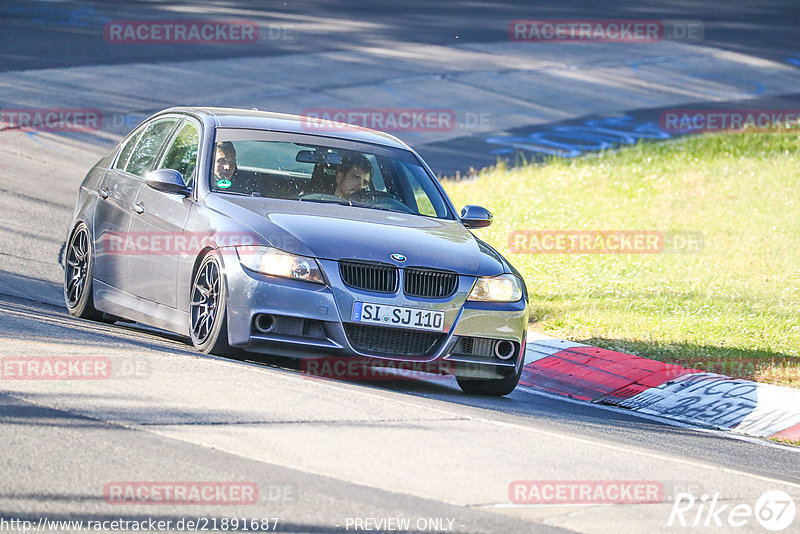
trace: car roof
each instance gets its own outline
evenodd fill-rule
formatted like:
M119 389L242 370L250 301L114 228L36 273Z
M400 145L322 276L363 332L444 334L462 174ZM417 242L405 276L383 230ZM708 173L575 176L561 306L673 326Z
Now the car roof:
M329 127L316 128L308 123L310 118L304 116L262 111L254 109L249 110L245 109L214 107L173 107L160 113L189 113L206 117L215 123L216 127L229 128L255 129L303 134L309 134L381 145L396 148L409 149L409 147L399 139L387 133L356 126L330 121L324 121Z

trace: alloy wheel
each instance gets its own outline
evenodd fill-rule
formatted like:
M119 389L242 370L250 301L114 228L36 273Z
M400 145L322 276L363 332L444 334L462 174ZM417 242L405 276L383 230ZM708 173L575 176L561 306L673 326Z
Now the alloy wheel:
M86 227L82 227L77 230L73 236L69 246L65 272L66 281L65 288L65 294L67 303L70 308L77 306L87 285L87 281L89 265L89 236Z
M220 288L220 278L219 267L215 261L210 260L205 262L197 276L192 290L191 313L191 325L193 336L198 344L204 343L208 338L213 328L218 311Z

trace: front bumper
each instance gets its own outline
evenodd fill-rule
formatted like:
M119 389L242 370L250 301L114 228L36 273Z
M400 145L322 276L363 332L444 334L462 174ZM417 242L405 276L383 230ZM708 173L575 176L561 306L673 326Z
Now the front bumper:
M404 295L401 287L397 293L389 295L353 289L345 285L339 276L338 261L318 260L330 284L324 285L272 277L252 272L242 267L234 248L220 248L227 283L228 335L230 345L250 351L299 358L318 358L328 356L365 358L384 365L394 362L411 362L446 373L471 378L496 378L516 373L524 360L524 338L528 322L528 307L524 299L514 303L486 303L466 301L475 277L461 276L455 294L445 299L415 298ZM367 325L350 321L354 301L445 311L444 333L432 334L413 330ZM268 332L260 332L255 326L255 316L266 313L274 318L274 327ZM513 354L505 360L497 357L494 350L502 340L513 344ZM419 353L391 349L394 342L399 346L425 346L430 348ZM431 361L441 365L430 366Z

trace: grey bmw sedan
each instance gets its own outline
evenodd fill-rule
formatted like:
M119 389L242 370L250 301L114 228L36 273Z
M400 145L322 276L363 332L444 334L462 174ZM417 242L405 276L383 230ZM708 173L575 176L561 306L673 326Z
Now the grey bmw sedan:
M516 387L522 371L529 311L524 280L508 261L469 230L490 225L492 213L474 204L457 213L432 171L410 147L391 135L358 127L303 117L257 111L215 108L171 108L149 117L88 172L80 187L77 204L67 238L64 294L67 307L73 316L104 321L135 321L187 336L198 350L223 356L248 351L313 360L331 357L385 366L402 362L435 373L454 375L464 392L505 396Z

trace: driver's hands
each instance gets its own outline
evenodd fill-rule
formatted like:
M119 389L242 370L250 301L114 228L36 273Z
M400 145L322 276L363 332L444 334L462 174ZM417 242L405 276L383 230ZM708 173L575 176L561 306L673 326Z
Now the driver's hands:
M362 201L367 199L373 196L371 191L367 188L363 188L356 191L347 198L347 200L354 201Z

